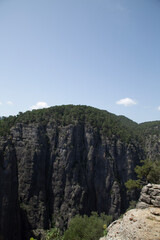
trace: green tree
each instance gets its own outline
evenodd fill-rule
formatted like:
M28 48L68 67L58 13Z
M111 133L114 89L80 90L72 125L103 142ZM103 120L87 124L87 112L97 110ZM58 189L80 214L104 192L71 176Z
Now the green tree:
M152 161L148 159L144 160L142 160L141 163L143 165L139 166L136 166L135 171L137 175L138 180L129 179L125 184L126 187L129 191L133 189L141 189L142 187L143 186L148 183L160 183L160 161L158 160Z

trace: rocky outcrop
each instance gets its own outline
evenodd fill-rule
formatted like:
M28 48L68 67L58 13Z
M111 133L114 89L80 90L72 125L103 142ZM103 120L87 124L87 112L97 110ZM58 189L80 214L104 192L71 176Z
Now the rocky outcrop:
M108 231L109 231L106 238L101 238L101 240L154 240L160 240L160 208L156 208L148 207L150 208L142 209L133 209L124 214L123 218L118 220L114 222L109 226Z
M160 207L160 185L154 184L149 184L145 186L142 189L138 204L137 205L136 207L141 209L146 208L152 206L156 207Z
M148 184L147 186L143 187L139 201L137 205L138 208L130 210L123 215L123 218L117 220L112 223L108 228L108 233L106 238L101 238L101 240L133 240L133 239L137 240L141 239L142 240L160 240L160 185L152 184Z

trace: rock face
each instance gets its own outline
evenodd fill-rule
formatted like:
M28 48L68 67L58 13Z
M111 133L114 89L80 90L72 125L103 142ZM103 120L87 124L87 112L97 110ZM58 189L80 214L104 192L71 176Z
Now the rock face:
M143 187L139 201L137 205L138 209L133 209L125 213L122 219L120 219L112 223L108 228L108 234L106 238L101 238L101 240L133 240L133 239L137 240L141 239L142 240L160 240L160 185L150 184L146 185L148 186Z
M4 240L7 239L11 239L11 235L14 239L20 239L21 232L20 227L20 214L18 202L18 176L16 156L15 150L10 140L6 141L6 140L2 138L1 140L0 151L0 239Z
M5 234L4 240L13 239L18 239L17 235L11 234L6 230L10 221L14 221L9 212L12 208L14 218L21 218L21 230L23 239L27 239L35 229L48 229L54 222L59 227L63 228L69 219L76 214L89 214L93 211L104 212L118 217L121 211L124 207L124 203L126 200L126 195L123 189L124 183L128 178L133 177L134 173L133 169L139 161L141 154L139 147L133 144L127 145L123 143L120 139L104 137L97 132L89 125L70 125L63 127L58 127L50 122L45 129L39 124L28 124L30 125L17 124L11 131L10 147L8 147L8 140L1 140L1 156L3 160L3 166L0 167L3 190L0 205L3 209L1 218L1 232ZM19 227L17 223L17 228L13 227L14 231ZM20 208L20 213L15 207Z
M52 118L30 121L27 123L23 121L16 122L11 128L7 136L0 138L0 235L3 240L27 240L35 234L36 238L45 229L51 228L54 224L62 229L66 227L69 220L76 214L89 214L93 211L102 212L112 215L116 218L125 211L129 200L137 196L129 196L126 192L124 184L129 178L135 178L134 168L145 156L144 151L140 142L134 138L129 141L124 140L120 133L116 135L116 131L121 123L117 116L113 131L112 127L105 126L105 133L100 130L94 124L85 120L85 116L83 121L75 120L71 123L63 124L57 119L56 121ZM122 131L127 132L125 125ZM61 119L64 117L62 113Z
M142 189L139 201L136 207L141 209L146 208L152 206L156 207L160 207L160 185L154 184L149 184L145 186Z

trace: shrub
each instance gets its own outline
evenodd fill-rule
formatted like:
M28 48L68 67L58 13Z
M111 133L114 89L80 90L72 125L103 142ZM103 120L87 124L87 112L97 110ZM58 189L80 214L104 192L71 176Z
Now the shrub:
M135 208L137 203L137 201L131 200L129 204L129 206L127 210L128 211Z
M138 180L129 179L125 184L125 185L129 192L130 191L134 189L141 189L142 186L139 178Z
M105 224L106 226L112 221L112 217L104 214L101 214L100 217L97 213L93 212L92 213L90 217L86 216L87 215L81 216L77 215L71 220L68 228L64 234L64 240L96 240L103 236L105 234L106 235L107 233L106 229L102 228ZM104 233L104 229L105 231L105 233Z

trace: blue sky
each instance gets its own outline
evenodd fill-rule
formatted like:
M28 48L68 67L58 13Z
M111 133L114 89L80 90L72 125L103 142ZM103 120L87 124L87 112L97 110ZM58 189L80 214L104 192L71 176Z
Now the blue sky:
M14 115L21 111L23 112L35 108L66 104L77 104L88 105L107 110L118 115L124 115L137 122L160 120L160 98L159 94L160 84L160 0L26 0L0 0L0 116Z

